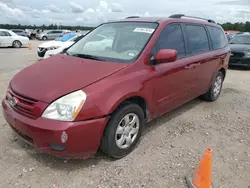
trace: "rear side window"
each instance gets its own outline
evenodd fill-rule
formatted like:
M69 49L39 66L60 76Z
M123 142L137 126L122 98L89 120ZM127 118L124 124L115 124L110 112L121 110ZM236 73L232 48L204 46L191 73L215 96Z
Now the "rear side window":
M0 36L11 36L8 32L4 31L0 31Z
M216 49L214 50L219 49L225 47L227 43L227 41L224 34L222 30L218 28L210 26L207 26L209 33L210 34L212 43L213 49Z
M185 47L183 35L181 27L179 24L172 24L174 25L170 25L165 28L164 29L161 34L157 42L157 47L156 51L158 51L161 49L173 49L177 50L178 54L178 57L182 57L186 55L185 52Z
M209 42L208 37L206 32L205 27L196 25L186 25L186 32L189 48L189 52L193 54L204 52L209 50Z
M62 31L53 31L53 33L58 34L62 33Z

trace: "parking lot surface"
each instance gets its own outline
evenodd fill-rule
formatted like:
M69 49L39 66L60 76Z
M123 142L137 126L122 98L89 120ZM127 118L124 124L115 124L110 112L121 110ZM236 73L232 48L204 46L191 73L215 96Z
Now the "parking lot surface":
M100 152L93 158L85 160L62 160L39 151L29 146L11 130L0 112L0 187L7 188L11 188L15 187L22 188L32 187L37 188L52 188L56 186L63 188L135 188L139 187L150 188L176 188L187 187L184 180L185 175L191 175L194 171L206 147L211 147L213 150L213 170L212 180L215 187L222 188L246 188L250 186L250 81L250 70L240 70L232 69L228 71L220 98L215 102L206 102L196 99L173 111L158 119L148 123L140 143L136 149L128 156L119 160L112 160L106 157ZM8 48L0 48L0 100L4 97L6 89L11 78L20 70L27 66L35 63L39 59L35 51L40 41L32 41L31 50L27 48L16 49Z

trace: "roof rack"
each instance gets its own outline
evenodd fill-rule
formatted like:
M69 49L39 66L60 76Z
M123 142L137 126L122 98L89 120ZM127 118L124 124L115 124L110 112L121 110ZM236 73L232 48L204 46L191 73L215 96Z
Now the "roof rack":
M138 16L128 16L130 17L126 17L126 19L135 18L141 18Z
M197 17L191 16L187 16L183 14L175 14L168 17L171 18L180 18L184 17L198 19L205 20L211 23L215 23L215 21L210 19L208 19Z

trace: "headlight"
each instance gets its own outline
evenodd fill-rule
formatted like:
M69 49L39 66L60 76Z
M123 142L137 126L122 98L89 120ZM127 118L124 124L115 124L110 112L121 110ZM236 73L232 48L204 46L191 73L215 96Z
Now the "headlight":
M246 51L244 52L245 56L246 56L250 57L250 51Z
M81 90L78 90L78 91L71 93L60 98L55 101L49 105L43 113L42 116L44 118L56 120L65 121L73 121L77 116L83 106L85 102L87 97L86 93Z
M49 47L46 49L50 50L54 50L60 47L61 46L52 46L54 47Z

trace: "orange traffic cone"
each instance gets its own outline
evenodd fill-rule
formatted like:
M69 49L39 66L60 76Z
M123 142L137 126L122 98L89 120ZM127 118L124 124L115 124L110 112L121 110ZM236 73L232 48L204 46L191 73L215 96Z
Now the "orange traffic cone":
M29 41L28 45L28 49L31 50L32 49L31 44Z
M187 181L188 188L211 188L212 186L211 182L212 170L212 149L208 148L207 148L203 156L195 173L192 180L190 177L186 176L186 183Z

